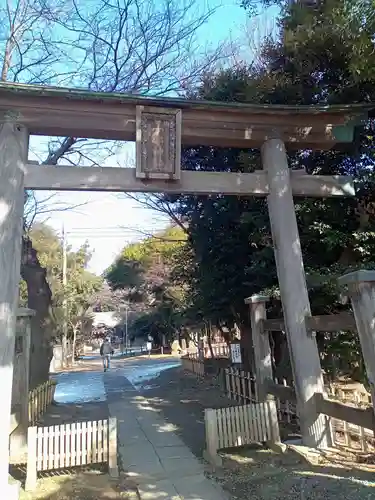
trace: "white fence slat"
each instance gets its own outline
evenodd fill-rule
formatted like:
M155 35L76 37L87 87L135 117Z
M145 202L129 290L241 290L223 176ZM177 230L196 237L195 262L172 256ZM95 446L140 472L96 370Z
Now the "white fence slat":
M98 449L98 461L99 463L102 462L103 450L103 422L104 421L100 420L98 422L98 433L97 437L98 441L97 443Z
M65 449L66 435L65 430L66 432L66 426L63 424L59 426L59 435L60 439L59 446L59 459L60 457L59 465L60 469L65 467L65 459L66 453Z
M97 445L98 447L97 434L98 430L97 429L97 421L94 421L92 424L92 452L93 456L92 459L93 463L98 463L98 450Z
M240 413L239 406L235 406L237 407L234 407L234 417L236 433L237 437L236 438L236 442L238 446L242 446L243 437L242 426L241 417Z
M205 410L206 434L206 448L209 452L212 457L219 449L235 447L245 445L254 442L273 441L274 437L274 432L272 426L272 421L270 418L269 401L259 403L254 403L247 405L223 408L219 409L211 409Z
M253 417L252 416L251 411L246 411L244 408L244 413L246 413L246 415L245 417L249 425L249 439L255 441L256 437L256 423Z
M231 409L230 407L224 409L224 419L223 424L226 429L226 438L227 442L226 446L229 447L233 441L233 425L232 427L233 419Z
M70 467L71 461L71 424L65 424L65 461L66 467Z
M87 446L86 442L87 440L87 423L82 421L81 426L81 455L82 453L81 465L86 465L87 463Z
M244 407L240 407L241 424L242 432L243 439L244 443L248 443L250 440L250 435L247 416Z
M71 455L71 459L70 466L73 467L77 464L77 458L76 439L76 434L77 432L76 423L72 423L71 426L70 445Z
M81 440L81 435L82 437L81 428L81 422L77 422L76 427L76 465L78 466L82 465L82 459Z
M263 411L260 411L260 419L262 431L262 435L261 440L262 442L267 441L267 432L268 426L271 430L271 422L269 412L268 402L264 402L266 403L263 403ZM269 426L267 425L269 422Z
M224 447L225 445L224 439L225 437L223 423L224 418L222 409L220 409L215 411L217 411L217 416L214 412L214 409L212 415L211 419L217 419L218 436L218 443L220 448Z
M51 433L53 437L53 428L39 428L38 431L39 436L40 434L40 438L42 446L42 457L41 470L46 470L46 469L48 465L48 457L49 451L53 452L53 448L51 448L51 443L49 442ZM44 433L48 434L46 438L44 438Z
M103 457L102 461L105 462L109 461L108 460L108 447L109 427L109 423L108 421L104 421L103 430Z
M87 423L87 459L88 463L92 463L93 462L92 443L92 422L90 421L88 422Z
M42 462L43 458L43 429L41 428L37 428L35 427L37 434L37 470L42 470L43 464Z
M43 439L43 446L46 445L48 449L48 459L47 466L43 465L41 470L49 469L53 469L54 467L54 449L53 445L52 436L50 436L50 427L45 427L41 428L41 434L40 441L42 442Z
M53 429L53 439L54 459L54 469L58 469L60 467L59 452L59 427L57 424Z

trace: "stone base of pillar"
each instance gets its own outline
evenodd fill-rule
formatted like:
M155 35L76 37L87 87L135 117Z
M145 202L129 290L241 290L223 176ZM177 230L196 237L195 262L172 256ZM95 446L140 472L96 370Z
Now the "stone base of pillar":
M8 500L19 500L21 491L21 483L12 479L12 482L10 482L2 487L0 484L0 486L2 493L2 497L7 499Z

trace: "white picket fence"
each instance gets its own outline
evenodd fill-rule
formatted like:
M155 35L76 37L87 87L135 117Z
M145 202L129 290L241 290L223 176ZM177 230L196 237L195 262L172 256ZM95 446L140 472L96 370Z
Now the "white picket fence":
M193 354L188 354L181 357L181 361L183 370L188 371L196 375L201 378L205 377L204 361L197 356L199 355Z
M214 357L227 357L227 359L230 355L230 350L228 345L224 342L225 343L220 343L212 344L211 346ZM204 348L204 354L205 358L210 358L212 357L211 350L209 346L210 345L205 345Z
M29 408L29 424L34 425L38 420L45 412L50 404L53 402L56 385L56 381L50 379L29 392L29 400L28 404Z
M105 420L81 422L45 427L28 427L28 456L27 465L26 490L33 490L36 486L38 472L102 463L108 463L110 475L114 477L118 476L117 455L117 422L115 418Z
M217 454L218 450L237 447L256 443L271 442L276 443L280 442L279 428L278 423L276 406L274 400L268 400L263 402L217 409L205 409L206 446L205 456L207 460L216 464L221 462Z

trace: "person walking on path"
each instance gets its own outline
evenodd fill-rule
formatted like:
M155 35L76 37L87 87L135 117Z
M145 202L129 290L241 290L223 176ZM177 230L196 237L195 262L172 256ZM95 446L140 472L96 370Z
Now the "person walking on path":
M100 348L100 355L102 355L104 372L106 372L110 367L110 359L112 354L113 356L114 352L109 338L106 338L102 344Z

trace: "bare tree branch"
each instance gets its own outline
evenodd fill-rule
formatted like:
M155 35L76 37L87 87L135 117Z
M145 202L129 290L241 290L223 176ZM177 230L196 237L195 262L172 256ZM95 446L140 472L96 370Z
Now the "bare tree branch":
M6 0L5 8L0 7L0 22L2 26L4 55L1 67L1 79L29 83L65 85L88 88L96 91L136 93L157 95L186 93L187 89L195 85L203 73L212 71L224 62L230 51L230 46L223 42L217 47L206 47L199 42L199 34L217 9L209 9L202 0L98 0L92 5L85 0ZM57 165L63 159L74 165L80 165L84 160L96 166L99 162L98 153L102 161L113 155L118 145L114 143L93 141L72 137L50 139L47 152L42 153L38 144L38 156L41 163ZM29 220L33 220L38 212L45 213L47 201L52 202L51 197L38 204L35 196L31 195L28 202ZM177 225L182 224L165 205L165 212ZM29 208L34 203L34 210ZM150 198L150 206L154 203Z

